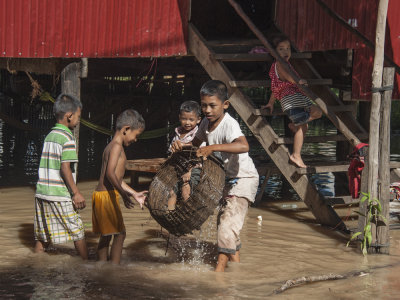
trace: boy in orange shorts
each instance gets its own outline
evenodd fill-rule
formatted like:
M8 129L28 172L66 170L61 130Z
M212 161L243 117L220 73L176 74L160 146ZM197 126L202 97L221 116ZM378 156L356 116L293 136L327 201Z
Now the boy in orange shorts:
M92 214L93 232L101 234L98 246L98 260L103 261L110 259L113 264L119 264L121 258L123 243L126 236L125 228L119 203L119 197L121 196L127 209L135 206L130 198L131 196L143 207L147 191L137 192L123 181L125 170L126 157L124 148L136 141L138 136L144 131L145 125L143 117L136 110L128 109L119 115L116 122L116 130L113 139L106 147L103 153L102 162L102 168L99 182L92 196ZM112 236L114 236L109 258L109 246Z

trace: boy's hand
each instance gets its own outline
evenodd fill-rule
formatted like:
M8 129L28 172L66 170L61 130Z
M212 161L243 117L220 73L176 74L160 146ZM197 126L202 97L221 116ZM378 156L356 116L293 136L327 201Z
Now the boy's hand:
M203 157L204 159L208 159L206 158L213 153L213 149L212 146L204 146L206 147L202 147L198 149L196 153L197 157Z
M148 190L147 192L147 190L145 191L140 192L133 194L132 192L132 195L136 201L140 204L141 209L143 209L143 206L147 197Z
M122 196L122 197L125 207L129 209L134 208L134 204L133 201L132 201L127 193L124 193Z
M177 152L182 151L183 145L181 141L178 140L174 142L171 146L171 152L173 153Z
M76 209L82 209L86 207L85 200L83 196L80 192L76 192L73 196L72 199L73 205L74 205Z

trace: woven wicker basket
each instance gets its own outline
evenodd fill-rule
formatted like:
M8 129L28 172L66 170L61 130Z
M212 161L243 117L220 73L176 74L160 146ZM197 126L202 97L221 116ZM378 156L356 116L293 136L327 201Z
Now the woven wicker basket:
M179 236L187 234L200 227L214 211L222 197L223 188L225 183L225 174L222 163L220 160L211 155L206 161L196 157L196 148L190 148L173 154L162 166L150 185L147 205L151 214L156 221L170 233ZM168 201L169 193L177 184L183 174L184 174L191 168L201 162L201 170L200 181L192 190L191 196L186 202L182 201L178 201L174 210L168 210Z

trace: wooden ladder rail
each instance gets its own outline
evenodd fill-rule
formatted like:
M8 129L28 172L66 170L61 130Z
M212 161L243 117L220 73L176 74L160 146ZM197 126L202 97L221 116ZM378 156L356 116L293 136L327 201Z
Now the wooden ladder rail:
M243 11L239 4L237 4L235 0L227 0L261 42L265 46L269 52L282 66L295 80L298 87L311 99L320 107L322 111L331 121L340 132L345 135L348 140L353 146L357 145L360 141L358 137L353 133L342 119L343 118L339 118L337 114L330 110L328 104L315 94L313 90L305 86L298 84L300 77L291 69L286 61L282 58L280 56L264 36L258 29L250 19ZM339 99L337 99L336 105L341 105Z
M188 46L190 52L194 55L210 76L213 79L217 79L226 83L231 96L229 100L232 105L241 118L247 125L276 165L311 211L319 223L342 230L346 230L346 226L331 206L326 204L324 198L309 181L307 176L297 174L295 166L289 164L289 151L285 145L275 143L278 137L264 117L255 115L253 105L251 101L247 96L243 94L239 88L232 88L228 83L235 80L233 76L223 63L215 59L213 50L209 49L205 40L193 25L189 23Z

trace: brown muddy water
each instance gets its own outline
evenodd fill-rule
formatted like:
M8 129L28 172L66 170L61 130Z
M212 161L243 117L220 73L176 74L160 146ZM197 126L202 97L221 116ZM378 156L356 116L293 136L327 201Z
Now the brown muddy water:
M137 206L134 210L123 209L127 232L121 265L100 264L95 261L95 253L97 238L91 231L91 210L90 196L96 182L80 182L79 187L87 200L87 207L82 212L91 259L84 263L78 258L72 244L57 246L44 255L33 254L33 207L34 189L30 187L0 188L0 299L158 299L162 298L173 299L262 299L266 298L289 299L362 299L366 298L387 299L398 299L400 292L400 231L395 229L390 231L391 241L390 255L371 255L364 257L352 247L346 248L347 236L315 224L314 219L301 202L291 201L263 202L261 208L250 208L241 236L243 244L240 264L230 264L226 272L222 274L213 272L217 253L215 245L215 218L211 217L204 225L201 231L180 239L172 238L167 252L166 232L151 218L147 210L140 210ZM291 288L280 294L274 292L288 280L308 276L326 275L330 273L344 275L348 279L315 282ZM350 220L354 217L353 208L339 210L340 215ZM393 207L400 205L394 202Z

